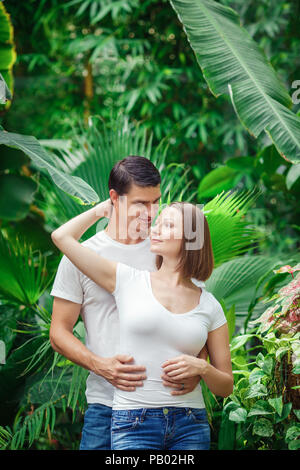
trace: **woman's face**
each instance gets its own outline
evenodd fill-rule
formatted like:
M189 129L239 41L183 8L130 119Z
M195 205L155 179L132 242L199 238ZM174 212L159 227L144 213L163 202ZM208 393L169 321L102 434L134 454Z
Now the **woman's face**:
M182 215L180 211L173 207L166 207L157 218L153 227L151 227L150 237L151 245L150 250L154 253L163 256L176 258L179 254L183 235L182 219Z

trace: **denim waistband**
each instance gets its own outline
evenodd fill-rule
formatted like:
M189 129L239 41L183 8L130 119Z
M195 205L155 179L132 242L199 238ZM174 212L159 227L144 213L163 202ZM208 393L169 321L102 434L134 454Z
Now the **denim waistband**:
M148 415L162 417L167 415L185 413L183 414L188 414L189 412L196 411L200 412L201 411L206 412L206 408L197 408L183 407L179 407L165 406L167 407L153 408L144 408L124 410L112 410L112 417L123 416L132 417Z

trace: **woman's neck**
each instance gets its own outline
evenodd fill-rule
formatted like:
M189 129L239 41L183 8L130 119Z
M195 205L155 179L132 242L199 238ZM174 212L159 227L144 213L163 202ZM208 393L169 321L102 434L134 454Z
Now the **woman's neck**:
M180 286L185 287L190 287L194 285L191 280L183 277L181 273L175 270L177 264L179 260L177 259L166 259L164 258L162 264L159 270L155 274L158 279L164 280L172 287L176 287Z

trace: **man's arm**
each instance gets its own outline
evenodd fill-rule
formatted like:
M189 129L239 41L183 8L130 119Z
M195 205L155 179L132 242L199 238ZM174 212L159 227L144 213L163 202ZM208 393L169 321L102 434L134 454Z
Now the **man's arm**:
M50 342L53 349L71 361L92 372L103 377L114 386L122 390L129 391L135 390L135 387L142 385L145 378L145 367L140 366L126 365L134 359L130 356L126 355L119 355L109 358L103 358L96 355L89 350L73 333L73 329L80 313L81 305L77 303L55 296L53 303L53 308L50 332ZM140 372L137 376L136 372Z

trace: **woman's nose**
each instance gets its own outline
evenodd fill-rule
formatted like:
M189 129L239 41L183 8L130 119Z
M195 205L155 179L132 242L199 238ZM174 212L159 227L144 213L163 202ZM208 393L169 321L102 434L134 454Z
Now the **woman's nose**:
M158 235L159 230L158 230L157 226L153 226L152 228L151 226L151 233L152 237L154 235Z

